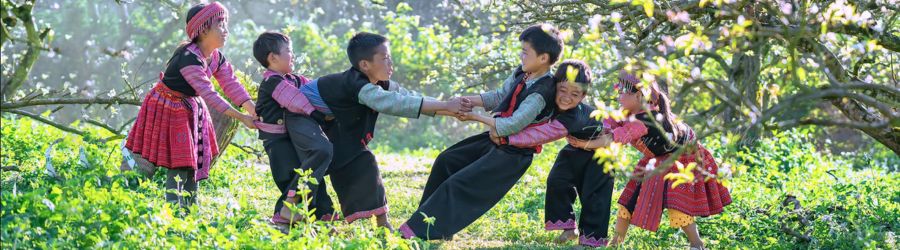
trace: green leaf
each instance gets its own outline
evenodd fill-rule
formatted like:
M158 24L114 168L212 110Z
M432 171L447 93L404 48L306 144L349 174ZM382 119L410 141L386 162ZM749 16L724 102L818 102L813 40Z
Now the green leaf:
M646 15L651 18L653 18L654 5L653 0L644 0L642 4L644 10Z

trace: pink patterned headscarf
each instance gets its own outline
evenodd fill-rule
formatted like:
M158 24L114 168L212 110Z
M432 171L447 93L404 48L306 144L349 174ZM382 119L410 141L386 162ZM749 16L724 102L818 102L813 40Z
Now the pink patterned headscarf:
M622 90L634 93L642 90L642 85L640 78L637 76L628 72L625 70L621 70L619 76L618 82L613 86L617 90ZM649 93L644 92L645 95L649 95L652 102L656 102L660 95L661 91L659 86L655 81L650 83Z
M217 2L213 2L204 7L188 21L185 30L189 40L192 40L199 36L201 32L207 30L218 21L227 21L228 17L228 12L224 5Z
M631 74L624 70L621 70L619 75L618 82L614 85L615 89L620 89L633 92L636 92L638 88L637 85L641 82L635 75Z

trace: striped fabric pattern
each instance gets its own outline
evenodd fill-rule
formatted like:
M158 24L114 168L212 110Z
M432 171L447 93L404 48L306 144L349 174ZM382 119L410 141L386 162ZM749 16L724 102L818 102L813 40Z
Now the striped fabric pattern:
M221 65L216 65L213 75L222 89L224 93L234 104L241 105L245 102L251 99L250 95L238 80L234 73L233 66L228 61L224 61ZM218 57L219 53L215 53ZM215 60L213 61L217 62L220 60Z
M210 28L214 21L218 19L227 20L228 18L228 13L226 8L221 4L217 2L214 2L207 5L191 18L191 20L186 25L185 32L190 41L199 36L201 32Z
M333 115L333 113L324 101L319 92L318 87L318 79L315 79L306 84L300 87L300 91L309 101L315 109L321 112L326 115Z
M284 78L276 87L272 94L273 99L290 112L298 113L308 115L312 113L315 109L306 96L302 94L299 88L290 80ZM299 84L303 85L310 81L304 77L299 77Z
M230 104L226 101L215 91L209 78L208 72L202 66L194 65L190 65L179 70L185 79L203 100L212 108L223 113L230 108Z
M134 125L128 134L125 147L156 165L168 168L190 168L195 169L195 180L201 180L208 177L211 159L218 154L218 150L212 122L203 101L195 97L189 97L168 88L162 83L157 83L155 87L147 94L143 101Z
M509 145L520 147L532 147L552 142L566 136L567 130L563 124L557 120L553 120L552 122L546 123L538 126L534 126L524 129L518 133L508 136Z
M655 166L670 168L665 172L654 176L640 183L635 180L629 180L618 201L620 205L627 206L634 196L638 196L630 220L631 224L650 231L656 231L659 227L663 209L674 209L691 216L709 216L721 213L732 201L729 190L716 179L704 180L700 172L695 169L694 174L700 177L693 182L682 184L674 188L664 178L665 174L678 171L674 164L670 166ZM711 153L701 145L696 152L681 155L678 161L685 166L692 162L697 163L698 168L702 168L714 176L718 172L718 167ZM638 163L635 169L645 169L652 158L658 163L664 162L671 154L656 157L644 156ZM640 184L640 190L636 189Z
M312 98L307 89L312 85L314 89L317 79L312 81L302 75L288 74L282 74L268 69L263 76L264 80L268 80L270 77L279 76L283 79L272 92L273 99L286 109L291 112L309 115L314 111L323 109L312 102ZM323 106L325 104L318 95L318 91L316 91L316 96ZM329 112L324 114L332 114L329 109Z
M203 55L196 44L192 44L186 49L196 55L204 65L193 65L187 66L179 70L185 80L207 104L207 105L216 110L223 113L230 108L230 104L219 95L213 87L210 77L215 77L226 96L238 105L242 104L250 99L249 94L237 79L234 73L232 65L226 61L220 64L221 56L220 52L216 50L211 53L211 59L212 65L206 65Z
M636 141L648 133L648 128L640 121L636 120L632 120L619 123L613 126L617 126L611 130L613 135L613 141L621 143L632 143Z

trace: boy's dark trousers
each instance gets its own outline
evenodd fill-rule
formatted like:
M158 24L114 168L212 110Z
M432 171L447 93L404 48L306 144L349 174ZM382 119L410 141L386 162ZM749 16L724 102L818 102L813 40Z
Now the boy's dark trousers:
M308 209L315 209L315 216L320 219L324 216L334 214L333 204L326 191L324 176L331 161L333 149L331 144L316 121L308 116L286 112L284 118L287 134L278 135L272 134L267 134L269 138L263 140L266 152L269 157L273 178L281 193L275 207L275 213L279 212L289 191L297 189L300 176L294 169L300 169L306 171L312 171L308 178L316 180L317 184L305 182L311 192L306 196L309 200Z
M468 138L452 146L440 154L434 163L418 209L405 224L421 239L447 239L473 222L500 201L505 195L524 174L532 162L534 150L517 148L505 145L499 146L491 141L488 132ZM425 216L436 218L433 225L429 225L424 222Z
M602 164L593 158L594 152L579 149L567 144L559 153L547 179L547 189L545 201L545 230L557 230L574 229L575 215L573 207L577 195L582 205L580 217L578 221L578 228L582 236L598 239L607 239L611 205L611 197L614 186L614 178L604 172Z

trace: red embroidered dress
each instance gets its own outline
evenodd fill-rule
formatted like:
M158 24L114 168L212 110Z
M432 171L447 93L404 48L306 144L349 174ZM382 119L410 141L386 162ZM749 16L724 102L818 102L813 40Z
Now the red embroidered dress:
M239 105L251 99L249 95L237 80L231 65L218 50L212 52L208 61L204 58L196 44L190 44L177 50L168 63L166 71L160 73L160 80L152 90L145 97L134 125L129 133L125 147L158 166L169 168L191 168L197 170L194 180L201 180L208 177L211 160L218 154L215 133L207 106L224 113L231 106L214 89L210 78L215 78L230 100Z
M649 178L641 183L634 179L627 183L618 203L629 209L632 214L631 224L655 232L659 226L663 208L674 209L692 216L709 216L723 212L723 207L729 205L732 201L728 190L715 179L705 181L705 176L698 170L694 170L695 182L682 184L674 188L664 177L667 173L678 172L675 164L668 166L654 166L663 163L679 147L663 138L668 134L654 126L652 120L659 114L654 110L651 114L643 113L636 114L628 121L621 122L608 119L604 121L605 130L612 131L614 141L631 145L643 153L643 158L637 163L635 174L640 174L639 170L650 171L655 167L664 167L669 169L664 172ZM718 170L715 160L709 151L700 145L695 152L687 152L681 155L677 161L686 166L692 162L696 162L698 169L704 169L707 174L716 175ZM678 139L679 144L696 140L694 133L691 129L686 127Z

